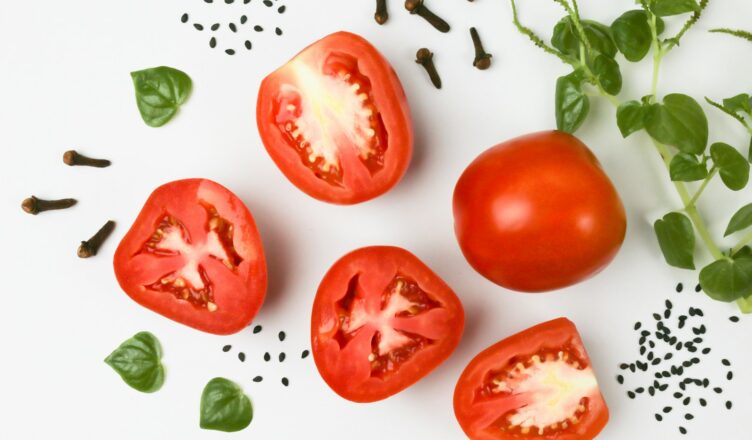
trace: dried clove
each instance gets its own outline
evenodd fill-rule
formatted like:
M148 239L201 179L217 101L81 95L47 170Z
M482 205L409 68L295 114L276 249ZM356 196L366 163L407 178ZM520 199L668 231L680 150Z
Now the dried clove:
M111 234L115 227L115 221L109 220L88 240L81 242L77 252L78 257L83 258L88 258L96 255L99 249L108 236Z
M424 4L424 0L405 0L404 6L406 10L412 14L416 14L420 16L430 23L435 28L441 32L445 33L449 31L450 27L448 23L428 9Z
M473 66L480 70L485 70L489 68L491 64L491 59L492 55L486 53L483 47L478 33L476 27L471 27L470 32L473 43L475 50L475 57L473 62Z
M378 24L383 25L388 19L388 14L386 0L376 0L376 11L374 16L375 20Z
M64 153L63 158L64 163L70 166L89 166L93 167L102 168L107 167L111 165L111 161L104 159L96 159L90 158L81 154L74 150L69 150Z
M66 209L74 206L77 202L77 200L70 198L55 200L46 200L40 199L32 195L31 197L24 199L21 205L23 210L27 213L34 215L44 211L53 210Z
M422 48L417 51L416 56L416 62L424 67L428 74L430 79L433 84L437 89L441 89L442 85L440 77L437 71L433 62L433 54L428 48Z

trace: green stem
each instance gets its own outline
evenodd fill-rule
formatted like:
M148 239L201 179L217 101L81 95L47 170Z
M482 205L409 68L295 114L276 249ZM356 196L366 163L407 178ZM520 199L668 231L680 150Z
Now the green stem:
M743 247L751 243L752 243L752 230L742 237L742 239L732 248L731 253L732 256L739 252Z
M714 165L710 172L696 192L692 198L689 203L690 205L695 206L697 201L709 183L718 172L720 170Z
M651 95L655 101L657 94L657 87L658 85L660 68L663 57L665 53L661 43L658 37L657 28L657 18L653 13L647 12L650 16L649 24L651 31L653 42L653 70L651 88Z
M547 44L529 28L520 23L515 1L516 0L510 0L513 14L513 23L520 33L527 36L535 45L543 50L547 53L551 54L559 58L563 62L571 65L576 62L576 61L556 50Z

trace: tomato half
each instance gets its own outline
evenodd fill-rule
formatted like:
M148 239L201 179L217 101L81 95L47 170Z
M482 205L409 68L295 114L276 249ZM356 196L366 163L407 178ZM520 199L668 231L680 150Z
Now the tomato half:
M230 334L241 330L249 324L263 303L267 284L266 266L262 243L252 215L240 199L223 186L206 179L188 179L171 182L157 188L149 197L134 223L117 248L114 258L115 275L122 289L136 302L166 317L199 330L216 334Z
M335 263L322 280L314 301L311 325L312 350L318 371L329 386L343 398L357 402L371 402L386 398L408 387L429 373L451 355L460 340L464 325L464 311L458 298L444 282L414 255L403 249L395 247L365 247L347 254Z
M335 204L355 204L381 195L396 185L406 171L412 155L413 134L408 104L398 77L388 62L371 44L361 37L347 32L337 32L310 45L283 66L266 77L261 84L257 104L257 123L261 138L270 156L288 179L297 187L314 198Z
M484 152L467 167L455 187L453 203L456 235L463 253L470 264L485 277L500 285L517 291L538 292L565 287L581 281L599 272L611 262L620 248L626 233L626 217L623 205L613 185L590 150L574 136L558 131L547 131L520 137L498 145Z
M559 318L530 328L497 343L478 354L466 367L456 385L454 397L454 412L463 430L473 440L543 439L560 440L591 440L603 429L609 418L608 409L602 396L588 356L574 324L565 318Z

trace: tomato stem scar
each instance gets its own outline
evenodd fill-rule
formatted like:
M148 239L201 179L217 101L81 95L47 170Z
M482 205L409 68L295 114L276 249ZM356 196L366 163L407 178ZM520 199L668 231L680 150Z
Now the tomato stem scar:
M64 153L63 158L64 163L70 166L89 166L93 167L102 168L107 167L111 165L111 161L104 159L98 159L90 158L84 155L80 154L74 150L69 150Z
M88 240L81 242L77 252L78 257L83 258L88 258L96 255L99 249L108 236L111 234L115 227L115 221L109 220Z
M77 203L77 200L70 198L55 200L47 200L39 199L32 195L31 197L24 199L21 205L23 210L27 213L34 215L38 214L40 212L51 210L66 209L73 206Z
M480 70L485 70L489 68L491 64L491 59L492 55L485 52L483 46L476 28L471 26L470 33L473 43L475 50L475 57L473 62L473 66Z
M440 77L437 71L433 62L433 54L428 48L422 48L417 51L416 56L416 62L424 67L428 74L430 79L433 84L437 89L441 89L442 85Z
M376 0L376 11L374 16L375 20L378 24L383 25L388 19L388 14L386 0Z
M424 4L424 0L406 0L404 5L406 10L412 14L417 14L423 18L435 28L441 32L445 33L450 30L450 26L446 21L439 17L427 8Z

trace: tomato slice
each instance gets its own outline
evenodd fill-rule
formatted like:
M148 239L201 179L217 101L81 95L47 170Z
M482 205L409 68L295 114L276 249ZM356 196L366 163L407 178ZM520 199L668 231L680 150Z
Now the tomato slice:
M260 87L257 104L257 124L264 145L277 166L294 185L314 198L337 204L354 204L377 197L396 185L407 169L412 153L413 133L407 101L399 80L389 63L373 46L360 36L338 31L310 45L283 66L265 78Z
M497 343L480 353L468 364L457 383L454 396L454 412L463 430L472 440L537 439L576 440L593 439L608 422L608 410L599 388L594 371L577 330L573 323L565 318L559 318L530 328Z
M458 298L444 282L416 257L404 249L393 247L365 247L347 254L333 265L320 284L313 306L311 329L312 350L317 367L322 377L335 392L346 399L357 402L371 402L386 398L408 387L426 375L449 357L459 342L464 328L464 311Z
M114 270L121 288L136 302L171 319L202 331L218 334L230 334L241 330L249 324L263 303L267 282L266 266L262 243L251 213L237 196L219 184L205 179L188 179L168 183L156 189L149 197L134 223L119 245L114 257Z

